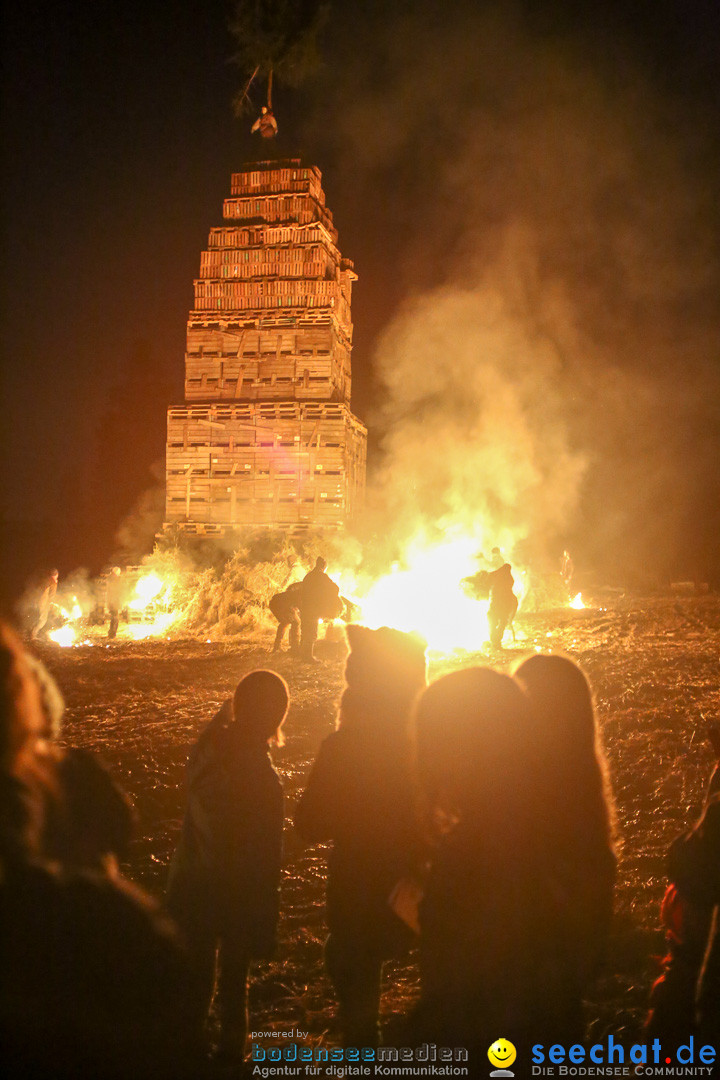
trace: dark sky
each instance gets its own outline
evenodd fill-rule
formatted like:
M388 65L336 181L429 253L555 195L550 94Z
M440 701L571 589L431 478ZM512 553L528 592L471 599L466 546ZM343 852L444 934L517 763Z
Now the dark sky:
M385 501L395 499L392 476L418 491L416 511L432 516L433 489L405 483L429 424L439 424L461 443L468 384L484 417L505 407L512 438L496 463L485 452L472 468L501 470L513 483L486 480L478 511L495 513L552 544L571 542L589 565L651 567L660 575L717 575L720 424L718 166L720 21L715 0L654 0L649 2L379 3L336 4L325 38L325 70L300 91L275 88L282 143L320 166L344 255L354 259L360 278L355 293L354 410L373 426L372 460ZM252 155L247 122L234 120L229 102L240 81L227 28L232 2L100 3L5 5L3 87L5 273L3 295L4 520L29 522L8 535L30 557L96 567L112 554L114 533L142 490L157 485L150 468L164 453L164 404L181 403L185 325L201 251L229 193L230 173ZM448 342L433 353L412 340L423 321L448 327ZM471 481L461 474L451 479L460 495ZM526 449L522 469L513 469L518 444Z

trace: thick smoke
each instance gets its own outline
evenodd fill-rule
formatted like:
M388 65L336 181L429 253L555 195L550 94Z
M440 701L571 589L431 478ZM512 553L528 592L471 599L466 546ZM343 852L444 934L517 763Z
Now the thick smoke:
M378 355L379 373L388 393L382 413L385 459L377 480L382 500L402 531L412 532L419 521L433 521L444 534L471 530L486 547L498 542L507 549L530 535L560 531L577 505L579 486L587 464L581 452L572 446L562 416L568 388L558 341L537 325L520 278L504 283L498 278L499 263L492 275L479 275L464 286L449 284L410 300L382 339ZM508 236L507 266L512 269L525 236Z
M341 173L365 208L375 243L387 245L381 285L406 296L382 337L374 360L383 398L370 422L382 421L384 457L373 488L399 529L418 521L446 530L454 522L485 521L499 538L527 538L550 556L566 543L604 573L701 574L718 524L714 473L720 399L717 296L720 280L713 183L716 148L693 105L658 80L618 27L575 23L574 30L529 16L532 5L425 5L368 21L366 39L357 36L334 69L335 98L345 104L332 115L333 132L347 155ZM355 311L362 316L362 245L355 254L361 277Z

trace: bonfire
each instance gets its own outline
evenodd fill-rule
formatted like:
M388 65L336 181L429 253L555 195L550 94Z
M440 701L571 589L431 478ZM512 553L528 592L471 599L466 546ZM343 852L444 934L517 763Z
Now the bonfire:
M218 568L197 569L186 554L174 549L157 549L138 566L126 567L123 573L125 599L117 638L121 641L197 637L209 642L241 637L262 641L275 626L267 605L272 596L305 576L313 564L318 544L298 553L287 541L260 553L250 540ZM383 571L343 564L342 552L331 558L330 573L338 585L353 620L374 629L384 625L418 633L426 641L431 652L444 655L481 651L488 642L488 598L467 584L493 564L484 557L478 536L460 531L453 538L429 540L422 531L407 544L403 555ZM566 608L582 611L586 606L579 592L569 600L559 574L537 577L526 567L513 565L514 587L519 603L520 619L531 610ZM62 624L48 635L59 646L98 643L106 634L106 578L102 578L98 590L101 600L90 600L84 609L75 596L70 609L62 608ZM515 643L524 641L524 629L515 623L508 632ZM337 622L326 629L331 638L337 638Z

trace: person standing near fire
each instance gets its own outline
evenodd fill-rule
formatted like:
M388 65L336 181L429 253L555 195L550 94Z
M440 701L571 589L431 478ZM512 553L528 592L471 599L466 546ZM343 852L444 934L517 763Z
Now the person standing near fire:
M494 570L500 569L505 562L503 555L499 547L496 546L492 548L489 563L490 567Z
M490 603L488 611L488 619L490 634L490 642L494 648L501 648L505 630L508 624L512 625L518 606L518 600L514 593L514 580L510 564L506 562L487 575L487 580L489 587Z
M289 706L289 690L284 680L271 670L257 669L246 675L201 734L190 753L187 775L188 800L179 845L172 859L168 884L168 908L180 925L204 985L206 1014L215 995L220 1028L219 1056L226 1066L242 1067L248 1032L248 984L252 962L273 957L276 946L282 860L283 816L283 788L270 756L269 747L283 745L282 728Z
M300 646L300 615L299 606L303 588L303 582L293 582L283 592L277 593L272 597L268 604L269 609L277 620L278 625L272 653L281 651L285 631L289 627L290 654L297 654Z
M301 622L301 639L300 650L302 658L309 661L315 661L314 647L318 634L318 626L320 619L331 619L339 617L343 613L344 606L339 594L339 588L326 573L327 564L325 559L320 556L316 560L315 567L303 579L299 606Z
M44 577L38 587L38 596L36 608L30 632L31 640L37 640L46 625L57 590L59 575L59 571L54 567Z
M109 618L108 638L112 640L116 637L119 625L119 617L123 604L123 584L121 567L113 566L107 578L107 591L106 595Z

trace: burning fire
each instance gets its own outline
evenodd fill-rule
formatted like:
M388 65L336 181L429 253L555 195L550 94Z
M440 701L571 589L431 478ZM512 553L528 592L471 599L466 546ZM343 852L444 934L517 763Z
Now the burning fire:
M126 628L127 635L134 640L142 640L163 635L179 618L179 613L176 611L158 613L151 622L145 623L130 623Z
M173 598L177 583L176 579L171 575L166 581L156 572L152 571L141 576L136 582L133 596L127 603L128 612L140 617L142 621L129 621L122 634L135 640L140 640L163 635L179 619L181 611L180 607L172 608Z
M135 596L128 603L128 608L135 611L144 611L152 601L168 601L172 593L172 583L165 584L158 574L152 572L139 578L135 586Z
M475 577L483 564L478 536L467 533L435 542L420 534L408 547L404 557L382 576L329 570L344 596L354 605L353 619L373 629L385 625L420 634L434 653L481 652L489 639L488 613L489 601L469 594L466 579ZM137 641L166 636L170 630L180 628L189 610L189 603L197 594L200 579L168 556L152 557L143 568L127 568L127 589L133 593L124 603L125 615L118 628L118 638ZM65 623L48 634L49 639L63 648L106 635L105 627L80 629L83 612L76 596L68 607L59 609ZM527 572L513 565L514 591L521 605L528 592ZM580 592L567 602L572 610L586 609ZM525 634L513 628L513 639L525 640ZM294 564L303 577L308 568ZM215 587L223 591L226 584L218 582Z
M125 605L128 617L128 622L121 622L117 637L135 640L142 640L163 635L182 617L182 604L173 604L179 575L168 570L162 574L151 571L143 574L135 581L132 596ZM82 643L91 644L93 639L83 635L89 633L99 637L100 630L81 630L79 625L85 614L75 595L70 606L57 605L55 611L65 622L47 634L49 640L62 647L69 647Z
M78 636L78 630L76 624L84 615L76 596L73 596L70 610L59 605L59 612L65 621L63 625L48 633L48 639L62 647L69 647L76 643Z
M444 545L416 553L407 567L394 566L390 573L360 590L357 599L363 624L374 629L384 625L421 634L432 650L447 652L457 649L480 650L488 635L487 602L479 603L465 594L460 587L460 579L476 572L475 549L460 540L450 545Z
M69 623L48 633L48 639L52 641L56 644L62 647L68 647L73 645L77 638L77 633L74 627Z
M462 585L462 580L478 572L478 544L476 539L467 536L425 547L418 540L409 551L405 566L394 565L389 574L371 582L355 581L340 578L340 591L357 605L360 613L358 620L372 629L385 625L406 631L415 631L423 637L432 651L448 653L458 650L480 651L489 637L487 613L490 601L478 601L467 594ZM525 590L523 574L514 571L516 594L520 600Z
M480 651L489 639L488 614L489 600L478 600L468 594L462 580L476 574L481 564L478 557L480 547L477 536L465 535L432 543L421 535L410 545L402 562L393 566L389 573L378 577L347 572L330 572L344 596L356 607L355 620L373 628L385 625L421 634L433 652ZM161 636L182 623L190 590L181 573L166 563L155 566L136 581L132 598L126 605L130 619L120 630L120 636L140 640ZM524 572L514 568L515 593L520 601L527 590ZM297 566L302 577L310 567Z

